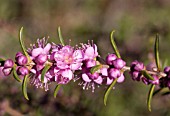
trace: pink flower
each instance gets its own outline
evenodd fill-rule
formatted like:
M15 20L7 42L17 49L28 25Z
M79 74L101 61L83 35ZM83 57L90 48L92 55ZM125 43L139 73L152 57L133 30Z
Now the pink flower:
M96 45L92 43L93 44L87 43L89 44L82 44L82 48L84 53L84 60L87 60L96 58L98 56L97 47Z
M54 57L56 64L57 67L61 69L69 69L73 71L81 69L82 62L83 58L83 52L80 50L74 50L73 47L72 47L68 45L67 45L65 46L64 46L59 50L54 53Z

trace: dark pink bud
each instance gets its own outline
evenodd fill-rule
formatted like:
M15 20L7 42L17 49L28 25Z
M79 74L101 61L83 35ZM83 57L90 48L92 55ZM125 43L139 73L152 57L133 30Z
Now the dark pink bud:
M24 55L20 52L17 52L15 58L16 59L20 56Z
M11 59L9 59L5 61L4 64L4 68L12 68L14 64L13 60Z
M6 77L7 76L10 75L10 74L12 70L12 68L3 68L2 71Z
M24 76L28 74L29 72L27 68L25 67L19 67L17 70L18 75L20 75Z
M114 67L118 69L122 69L126 64L126 62L119 58L117 58L117 59L113 61L113 63Z
M145 67L143 63L141 62L135 61L131 63L131 71L135 71L133 70L137 71L140 71L144 69Z
M44 64L47 60L48 58L46 54L42 54L38 55L38 57L36 59L36 63L39 64Z
M142 74L140 72L136 71L132 72L130 72L131 75L133 80L140 81L140 80L142 76Z
M109 71L109 77L112 78L117 78L121 76L121 74L120 70L119 70L115 68L111 68Z
M168 66L164 68L164 71L166 74L170 72L170 66Z
M28 61L26 56L22 55L18 57L17 56L16 61L17 63L22 66L23 65L27 64L27 60Z
M118 57L114 54L109 54L106 58L106 63L109 65L113 65L112 62L113 61Z

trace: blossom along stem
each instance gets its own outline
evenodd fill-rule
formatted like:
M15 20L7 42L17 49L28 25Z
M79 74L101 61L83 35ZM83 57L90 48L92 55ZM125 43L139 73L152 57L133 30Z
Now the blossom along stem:
M161 78L164 77L168 76L167 75L166 73L157 71L150 71L146 70L148 74L157 75ZM126 66L124 66L122 70L125 71L130 71L130 67Z
M160 69L159 52L159 39L157 34L155 44L155 59L157 67L151 66L146 68L144 64L136 60L132 62L129 67L121 57L119 51L113 38L114 31L113 30L110 36L110 39L115 53L108 54L106 58L101 62L98 60L99 56L97 45L92 41L84 44L82 42L78 48L78 45L74 47L69 45L65 45L59 26L58 31L59 37L61 44L49 43L45 38L41 39L38 39L35 44L31 44L30 48L26 49L22 40L22 35L23 29L22 27L19 33L19 40L23 53L18 51L15 57L15 61L8 59L4 59L0 58L0 76L5 77L13 73L14 77L18 82L22 82L22 91L26 99L29 100L27 93L27 82L29 82L37 88L41 88L45 89L45 91L49 90L49 86L53 81L57 85L54 91L54 97L56 97L59 90L63 85L67 85L72 80L79 80L78 85L83 86L83 90L91 89L94 93L95 88L102 85L107 86L107 89L104 96L104 104L106 105L109 94L117 82L118 83L122 83L125 79L124 72L127 70L134 81L141 81L147 85L151 84L152 85L148 95L147 103L149 111L151 111L151 103L152 95L161 91L155 92L154 91L155 86L159 86L160 90L166 87L170 89L170 66L165 67L163 71Z

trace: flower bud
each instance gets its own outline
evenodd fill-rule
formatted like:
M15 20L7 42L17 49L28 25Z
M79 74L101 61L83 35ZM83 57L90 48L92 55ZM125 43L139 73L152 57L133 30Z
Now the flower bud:
M131 63L131 71L135 71L133 70L137 71L140 71L144 69L145 67L143 63L141 62L135 61Z
M106 63L109 65L113 65L112 62L113 61L118 57L114 54L109 54L106 58Z
M141 73L137 71L130 72L131 75L133 80L140 81L140 80L142 76L142 74Z
M5 61L4 64L4 68L12 68L14 64L13 60L11 59L9 59Z
M29 72L27 68L25 67L19 67L17 70L17 74L20 75L24 76L28 74Z
M170 72L170 66L168 66L164 68L164 73L166 73L166 74Z
M2 71L6 77L7 76L10 75L12 68L3 68Z
M126 64L126 62L119 58L118 58L112 62L115 68L120 69L122 69Z
M26 56L22 55L20 55L20 56L16 58L16 62L21 66L25 65L25 63L26 65L28 61Z
M20 52L17 52L15 56L16 61L18 57L24 55Z
M119 76L117 82L120 83L122 83L123 82L125 78L123 74L121 74L120 78Z
M115 68L111 68L109 71L109 77L112 78L117 78L121 76L121 74L120 70L119 70Z

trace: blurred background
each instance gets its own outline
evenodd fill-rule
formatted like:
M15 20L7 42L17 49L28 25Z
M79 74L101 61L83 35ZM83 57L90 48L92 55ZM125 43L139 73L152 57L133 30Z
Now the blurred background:
M68 44L71 38L71 45L75 45L81 42L86 42L93 39L98 46L100 55L104 58L108 53L112 53L113 50L109 40L110 38L110 32L114 29L116 31L114 36L122 57L127 62L128 66L132 60L138 59L146 64L152 62L154 40L156 32L160 34L160 52L161 60L163 63L170 58L170 50L169 46L170 40L170 0L76 0L15 0L0 0L0 56L13 59L17 51L21 51L18 39L18 34L19 30L23 25L24 29L24 35L26 46L29 47L29 44L34 43L37 38L48 37L50 42L58 43L57 27L60 26L62 31L63 37ZM29 116L73 116L77 115L88 116L151 116L170 116L170 96L155 95L152 101L152 112L150 113L147 109L146 104L147 94L149 90L149 87L140 82L133 82L127 73L126 79L123 84L116 84L116 88L109 96L107 107L103 103L103 98L106 87L101 87L93 93L90 91L83 91L81 86L77 86L78 82L72 82L68 85L64 86L60 91L60 93L55 99L53 96L53 91L55 87L55 83L51 84L49 91L45 92L41 89L38 89L28 84L28 94L31 100L27 101L24 98L21 91L21 84L15 81L12 76L0 80L0 115L9 116L12 114L18 115L23 114Z

